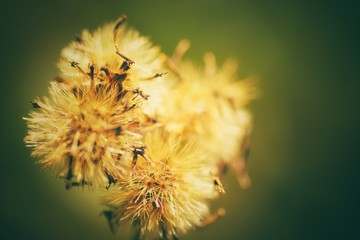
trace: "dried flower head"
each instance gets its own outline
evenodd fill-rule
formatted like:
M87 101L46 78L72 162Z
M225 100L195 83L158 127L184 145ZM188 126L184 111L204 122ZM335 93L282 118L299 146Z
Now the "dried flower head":
M246 174L244 170L246 164L244 156L246 151L245 146L248 142L247 138L251 130L251 115L245 107L257 95L253 80L247 79L248 80L237 81L236 74L237 65L235 61L231 60L226 61L222 67L218 69L214 55L209 53L204 56L205 64L204 69L197 67L191 62L179 62L178 67L181 74L181 78L178 82L171 90L171 98L167 99L159 110L159 120L163 123L166 130L171 133L181 134L187 138L191 139L195 139L204 150L210 154L210 159L213 164L225 163L235 167L244 186L249 182L243 178Z
M140 95L147 100L142 107L144 112L151 115L160 102L166 90L167 85L162 77L166 74L162 58L163 54L158 46L154 46L147 37L142 36L135 30L126 26L126 16L122 16L115 22L103 26L92 33L87 30L83 30L81 34L62 51L60 60L58 64L61 73L58 80L66 84L70 88L85 84L89 84L92 80L95 85L121 82L123 88L127 90L135 91Z
M118 188L109 193L105 198L104 202L110 209L112 213L111 222L116 225L120 225L124 222L130 222L134 227L137 235L142 237L146 236L159 237L166 239L176 236L178 232L185 232L191 228L196 226L200 226L203 219L208 216L209 212L207 200L213 198L217 195L211 174L206 161L206 155L200 151L196 146L189 142L184 142L179 138L156 131L148 133L145 137L146 152L141 159L138 159L136 169L129 178L121 178L118 182Z
M99 86L95 88L85 85L70 92L61 88L58 83L52 82L49 87L51 99L45 98L44 101L36 100L37 109L31 113L29 118L25 118L28 124L29 130L25 140L28 146L35 148L31 155L43 158L39 161L44 167L53 166L60 170L60 175L69 181L67 186L90 184L94 182L102 183L110 178L113 171L122 172L121 163L131 158L131 146L141 145L141 137L140 130L144 117L142 113L137 106L139 100L133 97L133 93L123 91L119 93L117 86Z

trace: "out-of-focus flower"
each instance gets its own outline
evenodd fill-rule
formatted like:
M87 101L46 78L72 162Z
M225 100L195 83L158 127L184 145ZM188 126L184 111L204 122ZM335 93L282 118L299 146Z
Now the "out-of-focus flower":
M146 149L145 154L137 160L136 169L132 172L132 176L128 178L119 178L117 188L108 193L103 202L110 208L111 213L111 223L115 225L121 225L125 222L130 222L135 229L135 234L140 238L148 236L152 238L170 239L177 236L178 231L183 233L196 226L201 226L202 221L209 215L209 211L207 200L214 198L218 195L214 185L211 170L207 163L206 154L190 142L184 142L178 137L156 131L146 134L144 142Z
M181 62L177 64L177 70L181 75L177 74L172 76L179 79L170 92L169 97L158 110L159 121L162 122L166 130L171 133L181 134L189 139L195 139L204 150L210 154L210 158L209 164L218 165L228 164L238 173L240 184L244 187L248 186L249 180L245 171L246 165L246 157L248 150L248 136L251 130L251 115L246 108L246 105L257 96L254 80L248 79L240 81L236 78L237 63L233 60L226 61L222 67L218 69L214 55L210 53L204 55L205 65L204 69L196 66L190 62Z

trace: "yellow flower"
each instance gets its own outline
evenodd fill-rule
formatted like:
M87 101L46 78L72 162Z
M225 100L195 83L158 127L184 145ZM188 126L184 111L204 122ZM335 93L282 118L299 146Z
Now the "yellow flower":
M86 84L90 84L93 80L95 85L102 84L107 84L110 82L121 82L123 88L127 90L136 91L147 100L141 107L146 114L153 115L155 109L161 102L162 97L166 91L166 84L163 78L165 74L165 70L162 57L163 54L158 46L154 46L147 37L140 35L137 31L126 26L126 16L123 16L113 23L107 24L91 33L87 30L83 30L81 34L62 51L58 67L61 73L58 80L66 85L65 87L70 88Z
M131 163L133 146L141 146L141 129L144 117L138 106L141 102L142 98L134 98L134 93L123 91L119 93L118 85L100 86L95 88L85 85L70 92L61 88L60 83L52 82L49 87L51 99L46 98L42 101L38 100L33 104L37 109L31 113L29 118L25 118L29 128L28 135L24 138L28 146L34 148L32 155L43 158L38 162L46 167L53 166L67 181L67 187L96 183L102 184L106 181L113 184L112 172L122 173L124 165Z
M211 169L207 166L206 155L190 142L184 142L178 137L161 133L161 131L147 133L144 140L146 148L145 154L137 160L136 169L128 178L119 178L118 188L112 191L105 197L104 202L111 210L111 222L116 225L121 225L125 222L130 222L134 226L137 235L142 237L149 236L152 238L160 237L164 239L177 236L178 231L183 233L196 226L201 226L202 221L209 215L207 200L217 196L211 173Z
M246 166L244 156L247 151L244 146L251 129L251 115L246 108L246 105L258 95L254 86L254 81L249 79L238 81L236 77L236 72L237 66L235 61L231 60L226 61L222 67L218 69L214 55L209 53L204 56L205 64L205 68L200 68L189 62L180 62L178 65L178 70L180 74L173 75L173 78L180 78L171 90L166 102L158 109L159 120L168 132L180 134L189 139L194 139L204 150L210 154L210 158L209 164L216 165L222 163L231 165L239 175L240 181L243 186L248 185L248 179L243 179L246 175L244 169Z

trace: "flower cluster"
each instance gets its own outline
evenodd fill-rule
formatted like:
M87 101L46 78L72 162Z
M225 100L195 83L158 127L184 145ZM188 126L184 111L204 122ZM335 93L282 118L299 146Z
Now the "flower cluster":
M61 73L55 80L50 82L49 98L37 99L32 102L34 110L25 119L29 129L24 142L33 149L32 155L40 158L39 162L44 168L52 167L57 175L65 179L66 188L87 186L106 191L103 201L105 208L104 213L113 229L126 223L133 227L134 239L153 238L172 239L192 228L207 226L225 213L222 208L211 215L208 201L226 193L221 181L227 167L235 171L242 187L248 187L250 182L246 172L249 144L248 137L251 130L251 115L245 107L256 95L256 89L252 80L238 81L236 77L236 62L228 60L219 68L213 54L207 53L204 57L204 67L199 67L190 62L181 60L190 43L184 40L179 43L172 57L166 55L148 39L126 25L126 15L112 23L108 24L92 33L85 30L62 51L58 67Z

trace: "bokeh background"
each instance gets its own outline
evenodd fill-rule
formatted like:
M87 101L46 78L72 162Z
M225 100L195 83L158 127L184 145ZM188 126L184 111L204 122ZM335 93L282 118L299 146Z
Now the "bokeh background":
M52 178L50 171L40 172L40 166L35 164L22 140L26 133L26 126L22 119L31 109L30 101L35 97L47 95L48 81L57 75L56 63L62 48L72 40L74 35L84 28L93 29L126 13L129 18L129 24L148 36L167 53L171 54L178 41L183 38L191 39L192 46L186 57L200 63L204 52L213 51L221 64L228 56L239 60L239 78L254 75L260 79L262 98L249 105L254 115L254 130L251 138L253 146L249 169L253 184L249 190L240 190L234 176L228 174L225 184L227 194L213 204L214 208L223 206L228 210L226 216L203 231L193 231L181 239L287 239L360 239L359 182L359 102L359 10L354 1L302 1L184 0L180 1L160 0L145 1L135 0L113 0L11 1L5 0L1 3L1 66L1 103L0 221L0 239L127 239L111 234L104 218L99 215L101 208L95 192L78 190L65 191L62 180Z

